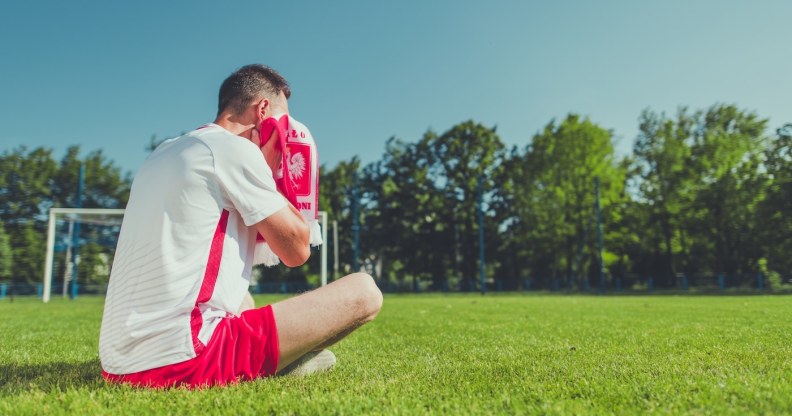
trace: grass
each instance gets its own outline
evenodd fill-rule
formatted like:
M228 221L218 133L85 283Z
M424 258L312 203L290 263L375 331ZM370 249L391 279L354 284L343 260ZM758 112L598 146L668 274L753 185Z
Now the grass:
M728 297L660 296L618 297L525 295L434 295L400 296L387 296L379 318L333 348L340 362L333 372L302 378L273 378L221 388L192 391L181 389L155 391L105 384L101 378L96 346L104 298L83 297L73 302L57 300L45 306L32 298L0 303L0 414L235 414L779 414L792 414L792 299L786 296L732 296ZM258 297L260 305L278 298Z

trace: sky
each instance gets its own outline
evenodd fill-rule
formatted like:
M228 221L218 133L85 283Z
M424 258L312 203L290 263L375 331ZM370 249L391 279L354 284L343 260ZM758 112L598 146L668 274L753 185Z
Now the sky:
M441 133L468 119L496 128L506 145L526 146L534 134L553 120L575 112L614 132L617 152L628 155L638 131L638 117L644 108L673 115L680 106L702 110L718 103L734 104L769 120L769 132L792 119L792 1L469 1L224 1L6 1L0 4L0 153L23 146L52 148L59 159L68 145L80 145L84 155L98 149L124 171L134 173L145 158L150 137L173 137L215 119L219 85L232 71L248 63L265 63L282 73L291 83L290 113L310 128L317 142L321 162L331 166L357 155L365 164L380 159L388 137L416 142L428 129Z

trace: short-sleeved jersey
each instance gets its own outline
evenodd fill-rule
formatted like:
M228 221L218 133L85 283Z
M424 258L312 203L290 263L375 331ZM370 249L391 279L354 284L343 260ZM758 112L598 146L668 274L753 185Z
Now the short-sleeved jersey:
M101 363L104 370L112 374L127 374L181 362L195 357L206 345L220 320L236 314L249 285L256 232L254 225L288 204L277 191L272 173L258 147L247 139L237 136L212 123L185 135L162 143L148 158L134 178L119 237L106 298L99 345Z

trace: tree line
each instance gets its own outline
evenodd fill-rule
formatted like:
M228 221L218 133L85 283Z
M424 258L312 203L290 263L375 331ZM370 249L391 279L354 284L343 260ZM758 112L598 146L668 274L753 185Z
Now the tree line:
M760 272L769 286L779 287L792 268L792 123L770 131L767 120L733 105L717 105L696 112L682 107L673 116L647 109L639 116L639 132L631 154L621 157L615 153L613 132L575 113L550 122L523 145L507 147L494 129L472 121L463 122L440 134L430 131L413 143L391 137L380 160L362 167L355 157L323 172L320 206L339 222L343 231L339 246L342 268L347 271L352 263L353 192L359 194L360 260L379 280L445 291L449 287L473 291L478 283L477 185L482 178L486 274L491 284L503 289L564 287L579 290L602 284L613 288L615 278L626 285L645 284L650 277L657 288L679 286L681 276L713 280L721 274L729 286L751 286ZM604 282L600 282L594 179L599 177L603 255Z
M71 145L60 160L53 158L53 150L41 147L29 149L24 145L11 150L5 151L0 157L0 281L21 284L33 284L42 282L46 245L48 212L51 207L76 207L80 168L84 167L84 189L82 195L82 206L86 208L124 208L128 199L132 177L124 173L98 149L80 158L80 147ZM82 224L79 240L79 262L77 266L78 281L82 284L102 284L107 282L114 245L114 240L105 238L107 233L106 227L94 224ZM54 281L58 283L66 268L66 251L56 252L54 264ZM62 237L67 224L61 223L58 227Z
M339 244L329 250L338 249L341 273L353 271L354 211L358 214L359 246L357 262L383 284L414 288L474 290L478 289L479 247L478 192L482 193L485 269L489 284L504 289L563 287L579 291L601 283L612 287L616 279L626 285L644 285L650 276L657 287L677 287L680 276L725 276L733 286L750 286L760 272L771 287L780 287L792 270L792 139L792 123L771 129L767 119L732 105L716 105L704 110L679 109L673 116L647 109L639 116L639 132L630 155L620 156L615 152L613 132L584 117L573 114L551 121L523 144L507 147L494 128L467 120L440 134L429 130L415 142L389 138L381 158L364 166L357 157L321 169L320 205L339 226ZM47 209L74 206L80 165L87 167L83 207L119 208L126 205L131 179L97 150L80 160L78 147L71 147L59 162L49 149L20 147L0 155L0 281L39 283L43 268ZM78 274L84 283L106 283L102 253L111 253L113 249L86 237ZM275 268L261 270L265 281L317 281L319 262L315 255L306 266L297 269ZM603 258L600 265L594 186L595 177L599 180ZM65 264L65 255L60 253L55 263ZM606 281L600 281L601 268Z

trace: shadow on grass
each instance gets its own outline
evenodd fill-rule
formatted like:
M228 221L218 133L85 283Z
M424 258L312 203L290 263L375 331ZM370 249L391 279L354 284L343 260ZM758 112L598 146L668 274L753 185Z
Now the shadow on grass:
M0 364L0 396L7 395L12 395L37 389L44 392L59 391L87 386L100 386L104 384L101 374L101 366L98 358L86 362L70 363L59 362L33 365L29 364Z

